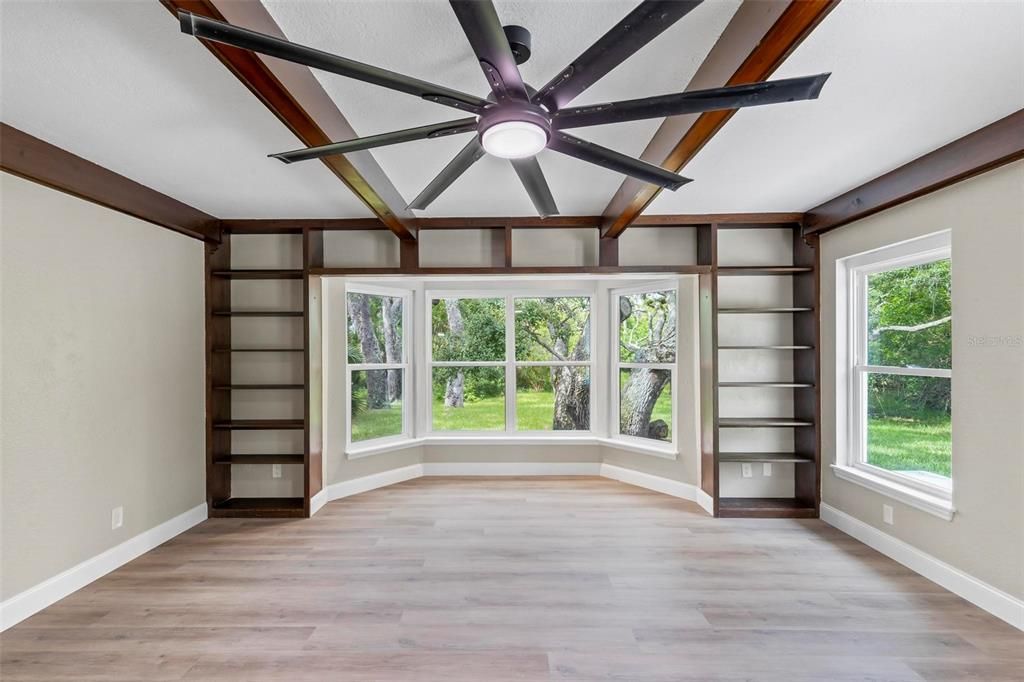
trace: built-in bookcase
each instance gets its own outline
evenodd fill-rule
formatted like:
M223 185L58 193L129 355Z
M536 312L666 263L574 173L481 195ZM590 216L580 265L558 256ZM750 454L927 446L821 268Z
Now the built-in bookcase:
M820 468L818 345L818 277L816 244L804 242L798 227L729 225L712 226L705 238L713 241L713 333L715 350L712 453L705 453L705 464L712 464L713 481L704 480L714 491L716 515L730 517L814 517L818 516Z
M304 234L242 233L224 232L222 244L207 246L207 473L208 503L211 516L252 517L309 517L311 498L320 489L310 490L320 481L319 471L311 476L311 468L320 466L319 459L310 457L309 410L309 285L307 264L316 262L319 241ZM269 467L280 467L280 477L275 478Z

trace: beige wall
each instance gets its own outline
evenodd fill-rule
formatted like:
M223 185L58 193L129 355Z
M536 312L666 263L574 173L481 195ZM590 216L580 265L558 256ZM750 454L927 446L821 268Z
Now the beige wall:
M1024 597L1024 343L1024 202L1024 162L1017 162L828 233L822 239L822 375L823 501L1018 598ZM836 352L835 299L836 259L945 229L952 229L953 297L953 467L955 518L946 521L834 476L829 468L842 444L836 444ZM882 502L895 506L894 525L882 524ZM1010 337L1013 341L982 345L971 340L981 337Z
M2 550L0 594L4 600L171 518L205 502L204 463L203 247L200 242L6 174L0 174L2 253ZM111 510L124 506L124 527L111 531Z

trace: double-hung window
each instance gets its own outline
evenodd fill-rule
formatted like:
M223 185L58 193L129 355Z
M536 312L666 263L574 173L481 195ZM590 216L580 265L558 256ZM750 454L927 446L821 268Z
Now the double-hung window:
M613 433L624 439L639 439L643 442L660 441L671 447L675 444L674 404L672 395L677 376L677 348L678 336L677 287L675 283L612 292L612 317L614 325L613 368L613 386L617 387L613 416Z
M847 303L846 376L848 386L845 463L847 476L941 515L951 514L952 474L951 408L952 360L951 257L949 233L945 232L841 260L839 276L845 276Z
M407 409L411 393L408 349L409 293L374 287L349 287L346 294L347 324L347 358L346 367L349 391L348 446L361 446L372 440L374 445L406 439L411 435L411 410Z
M524 432L589 432L591 428L592 325L590 295L543 296L540 292L521 295L468 294L454 291L427 294L431 330L430 355L431 410L429 430L434 433L457 432L461 435Z

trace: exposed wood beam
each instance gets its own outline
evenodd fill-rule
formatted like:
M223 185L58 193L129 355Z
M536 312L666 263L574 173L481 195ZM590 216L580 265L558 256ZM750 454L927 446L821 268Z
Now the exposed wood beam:
M688 90L744 84L766 80L787 57L837 4L839 0L793 0L787 3L776 0L746 0L740 8L690 83ZM737 110L723 110L668 118L659 129L641 158L675 172L680 171L724 125ZM661 187L625 180L604 212L603 238L617 238L631 225L661 192Z
M489 229L562 229L573 228L596 229L602 226L602 216L555 216L544 218L533 216L497 217L444 217L416 219L413 223L419 230ZM658 227L694 227L714 223L726 227L790 227L801 224L803 217L801 213L769 213L701 214L677 214L640 216L633 224L633 228ZM333 231L372 230L386 230L386 225L374 218L294 219L227 219L220 221L224 230L236 234L250 234L300 232L304 229Z
M810 210L805 216L804 235L820 234L1006 164L1024 158L1024 109L1022 109L824 203Z
M220 232L217 219L195 208L8 125L0 122L0 169L9 173L194 238L212 242L220 242Z
M273 113L307 146L315 146L357 136L307 68L268 58L266 62L259 56L249 51L218 43L204 42L205 46ZM370 155L366 153L359 157L337 155L320 159L379 219L385 226L403 240L415 239L416 231L412 216L401 197ZM185 10L222 21L236 22L254 30L284 36L262 4L255 0L240 2L205 0L159 0L173 14ZM330 119L330 134L325 130L323 120Z

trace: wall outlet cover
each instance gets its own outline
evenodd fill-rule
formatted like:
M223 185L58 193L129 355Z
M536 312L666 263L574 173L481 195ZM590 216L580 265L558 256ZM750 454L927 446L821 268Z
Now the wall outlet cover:
M768 462L763 463L763 476L768 477L772 477L772 463Z
M111 517L111 529L114 530L122 527L123 523L123 506L118 506L112 510Z
M750 478L753 476L752 471L752 465L749 463L741 463L741 473L743 478Z
M272 478L278 479L282 477L282 468L281 464L272 464Z
M886 504L882 504L883 516L883 522L892 526L894 522L893 517L893 506Z

